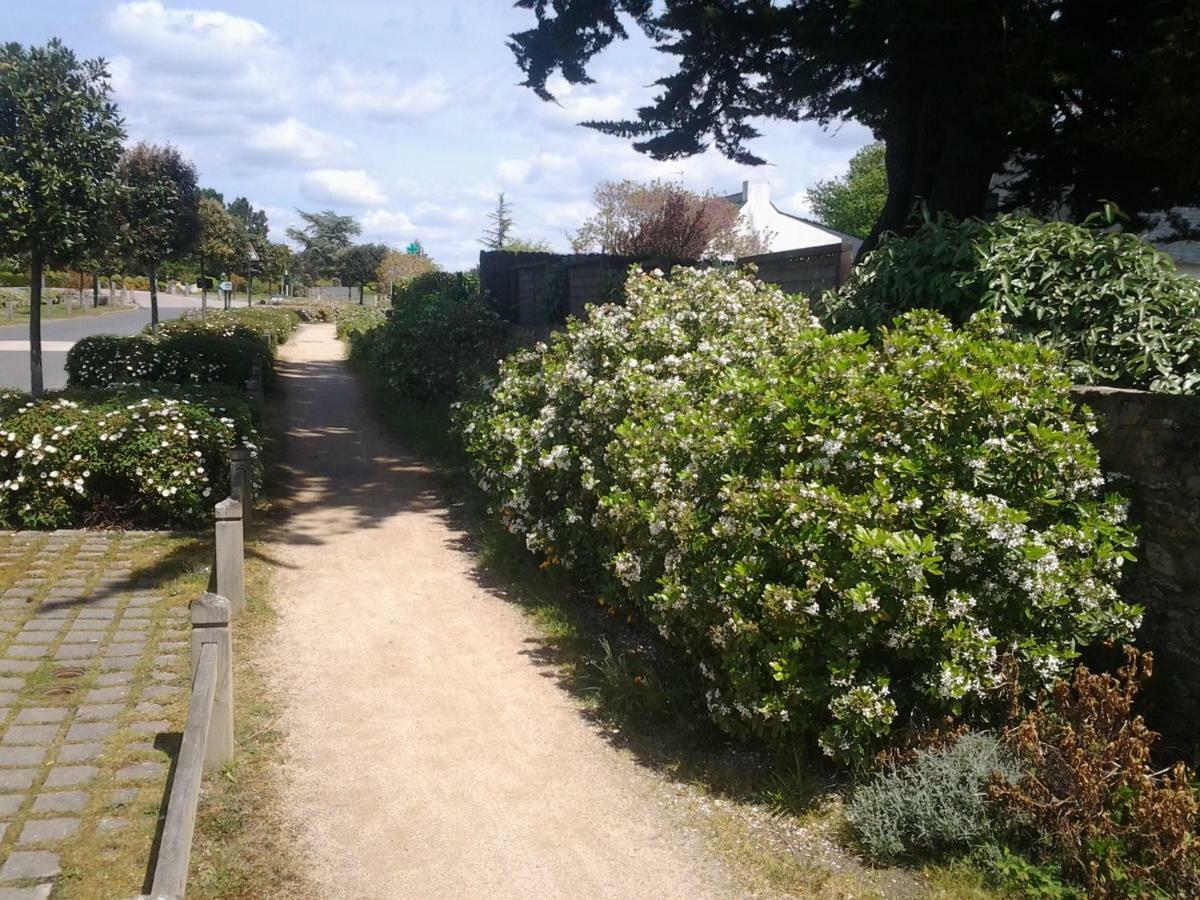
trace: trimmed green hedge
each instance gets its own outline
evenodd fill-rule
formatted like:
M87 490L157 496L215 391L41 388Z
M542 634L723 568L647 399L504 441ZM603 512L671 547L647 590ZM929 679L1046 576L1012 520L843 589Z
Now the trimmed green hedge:
M161 324L158 337L148 333L137 336L97 335L80 340L67 355L68 383L75 387L99 387L130 382L159 382L183 384L219 384L244 388L257 363L268 383L272 375L272 339L277 343L284 342L300 323L299 315L291 310L252 308L212 314L205 319L183 319Z

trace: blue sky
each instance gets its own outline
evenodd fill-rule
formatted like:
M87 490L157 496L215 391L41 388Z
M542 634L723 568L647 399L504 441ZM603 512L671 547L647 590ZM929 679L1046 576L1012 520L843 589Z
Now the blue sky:
M826 132L814 124L766 123L755 150L772 164L755 169L739 166L711 152L685 160L656 162L633 151L627 141L576 126L583 119L625 116L653 94L649 86L669 63L640 39L610 49L592 69L598 84L582 89L559 85L560 105L546 104L517 84L522 78L504 41L509 32L531 26L532 15L501 0L430 2L363 0L257 0L253 3L216 0L91 0L0 0L0 40L40 44L57 35L82 56L104 56L110 63L115 91L131 139L174 143L195 161L203 183L232 196L244 195L268 211L275 238L296 221L295 209L333 208L362 222L363 238L400 246L417 237L445 267L468 267L476 261L486 214L502 189L512 203L517 235L566 247L565 235L588 215L592 188L603 179L668 177L697 190L735 191L745 177L770 180L773 199L786 212L804 213L804 190L817 180L843 173L852 153L871 139L868 131L852 123Z

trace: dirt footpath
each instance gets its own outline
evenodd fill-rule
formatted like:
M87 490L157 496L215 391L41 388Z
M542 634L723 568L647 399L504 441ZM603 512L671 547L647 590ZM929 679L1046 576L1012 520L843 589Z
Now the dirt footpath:
M518 610L480 585L462 535L449 524L432 475L375 425L330 325L305 325L281 350L289 445L285 452L293 481L288 523L270 553L278 564L276 591L280 622L263 664L284 700L287 762L284 793L325 898L490 897L723 897L737 894L727 872L696 833L663 805L663 786L596 733L532 652L537 640Z

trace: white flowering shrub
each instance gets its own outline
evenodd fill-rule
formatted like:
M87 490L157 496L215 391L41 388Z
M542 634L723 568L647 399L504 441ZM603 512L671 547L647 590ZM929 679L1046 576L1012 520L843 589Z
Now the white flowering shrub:
M1140 611L1119 600L1115 585L1134 538L1124 526L1124 503L1105 492L1085 413L1074 414L1067 377L1048 351L1006 338L994 316L978 317L958 332L934 312L910 313L874 347L862 332L825 333L803 302L734 272L678 271L672 280L634 273L627 284L628 306L595 308L546 345L510 356L489 399L459 412L464 440L498 514L538 555L576 568L607 600L641 607L668 641L686 649L706 687L709 709L722 728L776 742L812 737L841 762L857 763L877 751L893 729L927 717L956 714L986 721L1005 655L1013 656L1029 688L1049 682L1085 643L1132 634Z
M213 504L228 492L228 452L243 445L257 455L257 436L247 404L233 393L205 398L183 392L178 396L126 390L106 395L81 394L36 401L24 395L6 394L0 398L0 523L3 527L46 528L78 526L116 517L119 524L189 526L211 518Z
M299 311L290 308L258 306L215 311L202 318L189 316L160 324L160 336L167 337L198 333L253 340L273 336L277 344L283 344L300 324L302 317ZM146 326L143 333L152 334L151 326Z

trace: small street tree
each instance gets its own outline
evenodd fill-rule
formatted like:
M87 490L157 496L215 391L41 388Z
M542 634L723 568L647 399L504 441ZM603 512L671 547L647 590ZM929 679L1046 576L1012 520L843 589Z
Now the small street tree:
M159 319L157 288L158 267L164 260L181 258L191 254L201 231L195 168L172 146L156 146L141 142L122 156L120 168L122 195L121 238L127 254L144 268L150 283L152 329L157 334Z
M113 171L120 153L123 129L116 105L111 100L106 64L100 59L81 61L59 41L54 40L42 48L25 48L13 42L0 47L0 253L30 254L30 392L39 397L44 388L41 346L41 286L46 262L78 259L95 246L97 234L95 224L107 215L113 200Z
M505 249L509 241L514 223L511 214L511 206L506 202L505 193L500 191L496 208L488 214L487 219L492 223L490 227L485 229L480 242L486 250L496 251Z
M202 315L207 311L207 286L205 279L207 271L226 271L233 267L238 240L238 226L236 221L219 200L206 196L200 199L198 205L199 231L195 249L201 283L202 299Z
M807 198L816 218L827 226L864 239L879 218L887 200L888 191L884 144L874 143L859 150L850 160L848 173L840 178L819 182L807 191Z
M433 271L437 268L433 261L422 253L411 253L392 250L383 259L376 272L376 277L381 284L386 286L386 295L391 302L394 286L405 282L422 274Z
M359 303L363 303L363 286L374 279L380 266L389 253L389 249L383 244L372 243L351 245L338 254L335 265L337 276L345 286L359 286Z

